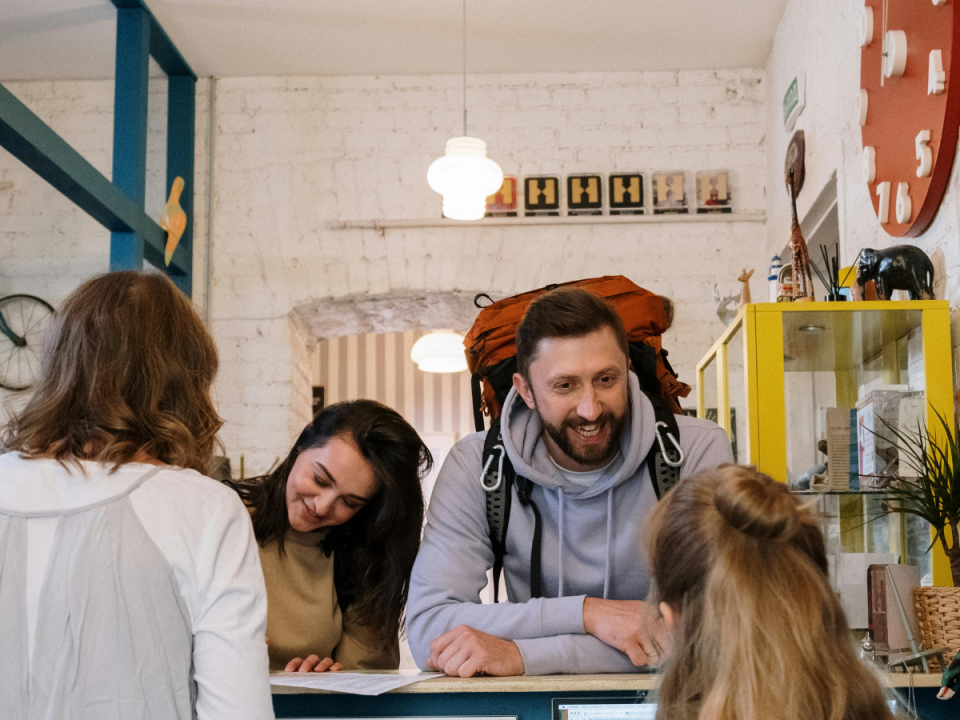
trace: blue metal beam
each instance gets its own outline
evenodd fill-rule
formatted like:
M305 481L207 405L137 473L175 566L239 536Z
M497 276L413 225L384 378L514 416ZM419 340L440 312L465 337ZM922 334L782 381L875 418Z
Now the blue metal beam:
M113 184L8 90L0 84L0 145L53 186L111 232L137 233L144 239L147 258L153 263L157 257L161 267L166 234L132 199ZM192 257L176 257L169 270L174 273L189 274Z
M187 225L172 258L180 266L192 269L194 204L195 110L195 89L196 79L190 75L171 75L168 80L167 157L167 188L171 188L176 177L184 177L185 187L179 203L187 215ZM188 296L192 296L192 271L185 274L171 273L172 279Z
M150 18L145 10L137 9L118 9L117 20L113 154L113 184L135 202L140 208L144 207L145 195L149 68ZM135 232L113 232L111 236L110 271L141 269L144 256L144 238Z
M150 53L168 76L175 75L187 75L197 79L195 74L144 2L140 0L110 0L118 10L129 9L143 9L147 14L150 21Z

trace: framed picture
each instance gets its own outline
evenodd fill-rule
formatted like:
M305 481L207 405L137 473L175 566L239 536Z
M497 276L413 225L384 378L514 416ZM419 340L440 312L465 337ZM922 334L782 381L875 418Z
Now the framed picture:
M642 173L636 172L634 173L622 173L610 174L608 179L609 185L609 215L633 215L644 214L644 177Z
M684 214L688 213L687 197L685 191L685 173L681 171L662 171L653 173L653 214Z
M495 193L487 198L485 217L517 217L517 176L506 175L500 189Z
M567 199L568 215L572 216L581 215L602 215L602 176L595 174L586 175L571 175L567 177Z
M525 216L558 216L560 204L559 181L558 176L527 176L524 180L524 202Z
M732 213L732 198L729 171L723 170L717 171L706 171L698 172L696 176L697 192L697 214L714 213Z

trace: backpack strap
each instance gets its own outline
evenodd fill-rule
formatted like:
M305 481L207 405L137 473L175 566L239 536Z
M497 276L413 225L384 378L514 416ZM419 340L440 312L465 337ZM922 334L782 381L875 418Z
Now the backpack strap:
M493 574L494 602L499 602L499 582L502 572L507 530L509 519L512 494L511 490L515 477L515 473L503 446L500 428L500 418L493 421L485 439L482 457L481 485L484 491L486 515L494 557Z
M679 480L682 466L685 459L679 443L679 430L676 417L661 397L652 395L644 393L653 406L655 417L655 441L645 459L657 499L660 500Z
M530 583L531 597L537 598L542 597L541 549L542 543L542 519L538 508L532 500L533 483L529 479L517 476L503 445L500 422L498 417L493 422L484 442L482 465L481 484L485 492L485 502L486 514L494 557L493 574L494 602L499 602L499 583L503 567L503 559L506 554L506 541L512 496L512 486L516 484L518 498L523 506L530 506L534 512L535 526L531 552Z

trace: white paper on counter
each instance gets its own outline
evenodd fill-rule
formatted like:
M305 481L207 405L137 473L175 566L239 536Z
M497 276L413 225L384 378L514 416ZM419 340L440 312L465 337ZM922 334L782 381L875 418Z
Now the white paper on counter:
M401 687L426 680L442 677L444 673L426 673L414 670L387 671L302 673L294 672L275 673L270 675L270 685L289 686L370 696L376 696Z
M849 626L854 629L868 628L867 567L872 564L896 564L900 556L892 553L842 553L837 568L837 584L841 597L841 601Z

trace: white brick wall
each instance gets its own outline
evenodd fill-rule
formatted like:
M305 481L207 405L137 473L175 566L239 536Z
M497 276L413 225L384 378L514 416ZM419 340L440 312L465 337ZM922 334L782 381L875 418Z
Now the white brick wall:
M620 272L646 287L673 297L677 304L676 324L664 341L681 376L692 383L694 363L723 328L714 315L712 287L716 281L725 295L736 290L740 267L765 268L765 226L748 223L519 227L389 230L383 238L371 230L331 231L331 219L438 218L441 200L426 185L426 168L461 129L459 76L259 78L220 80L217 94L212 329L221 348L222 368L217 390L221 414L228 420L222 435L235 467L242 451L250 473L262 470L286 450L309 405L302 369L306 352L287 317L293 307L328 297L427 290L439 292L484 289L497 298L549 283ZM762 212L766 207L766 94L760 69L711 72L505 75L470 76L470 133L487 141L490 155L510 174L675 170L730 169L737 212ZM106 269L108 235L63 200L44 201L33 215L5 206L0 190L0 218L25 226L20 241L41 259L63 254L62 235L74 231L84 244L69 253L76 274L65 277L58 299L90 272ZM86 146L109 171L112 83L20 83L11 89L45 117L64 107L58 130L79 147L86 124L100 128ZM206 82L199 83L195 297L202 303ZM10 158L0 154L0 180L17 169ZM41 192L36 179L27 196ZM45 223L64 230L42 232Z
M933 256L942 253L942 261L948 272L943 298L950 300L956 329L960 304L960 245L957 240L960 223L960 192L957 187L960 164L956 163L939 213L924 235L918 238L893 239L886 234L876 220L867 185L862 182L862 149L856 102L860 86L860 54L858 32L862 0L791 0L783 15L764 74L767 97L768 170L767 227L767 258L783 247L790 235L790 206L782 178L785 150L792 133L785 133L782 124L782 98L791 79L801 70L806 71L806 107L795 128L805 130L806 152L806 184L797 204L802 217L832 174L836 171L842 262L850 264L863 247L885 248L895 244L914 243Z

